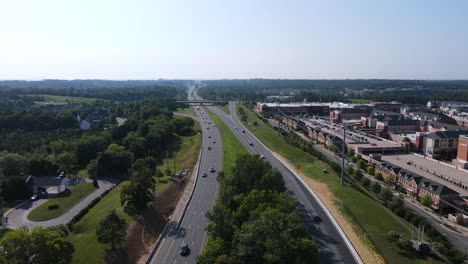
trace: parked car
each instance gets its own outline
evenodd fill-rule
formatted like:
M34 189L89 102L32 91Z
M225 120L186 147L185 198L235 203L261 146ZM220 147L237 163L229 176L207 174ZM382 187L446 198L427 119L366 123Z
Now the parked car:
M39 199L39 198L38 194L33 194L31 198L31 201L35 201Z

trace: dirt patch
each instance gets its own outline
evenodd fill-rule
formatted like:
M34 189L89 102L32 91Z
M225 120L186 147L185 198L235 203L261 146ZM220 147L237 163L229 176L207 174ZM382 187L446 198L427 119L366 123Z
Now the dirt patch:
M336 200L331 192L328 187L326 183L321 182L308 177L299 172L298 173L301 177L306 183L319 197L325 205L336 220L347 236L362 259L364 263L385 263L385 262L382 256L372 250L363 240L361 235L357 233L350 222L343 216L339 210L338 206L335 204ZM294 165L287 161L287 160L277 153L273 152L274 155L285 163L291 168L294 168Z
M151 203L147 210L144 211L141 218L134 222L128 227L127 234L127 239L124 248L127 255L128 263L137 263L145 260L147 255L153 247L175 208L179 200L183 195L187 180L184 180L180 182L172 182L165 188L156 194L155 201Z

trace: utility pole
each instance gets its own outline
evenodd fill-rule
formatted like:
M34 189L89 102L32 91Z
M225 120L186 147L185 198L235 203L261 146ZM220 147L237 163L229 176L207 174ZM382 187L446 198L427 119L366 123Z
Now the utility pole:
M346 142L345 144L346 132L346 125L343 121L343 134L342 151L342 160L341 164L342 165L341 176L341 185L343 185L344 178L345 174L345 148Z

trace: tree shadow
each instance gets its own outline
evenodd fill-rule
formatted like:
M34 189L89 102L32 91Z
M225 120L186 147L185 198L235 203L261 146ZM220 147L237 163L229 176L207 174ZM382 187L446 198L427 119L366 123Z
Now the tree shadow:
M105 263L112 264L126 264L130 263L130 261L127 253L123 248L120 248L116 249L107 249L105 255Z

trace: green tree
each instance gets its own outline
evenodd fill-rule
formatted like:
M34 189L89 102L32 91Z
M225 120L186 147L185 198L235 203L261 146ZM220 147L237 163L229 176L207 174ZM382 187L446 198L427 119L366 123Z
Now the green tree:
M381 190L381 186L379 182L374 181L374 182L371 183L371 187L370 185L372 191L378 194L378 192L379 194Z
M6 151L2 151L4 152L0 152L0 168L2 168L3 174L3 175L8 176L18 176L23 175L28 171L29 163L28 159L22 155L17 153L13 153Z
M57 157L57 164L59 165L59 169L68 173L69 173L73 170L77 163L77 159L75 154L68 152L61 152Z
M111 249L115 249L121 245L125 241L127 230L127 224L125 220L117 214L115 210L111 210L104 219L103 218L96 229L96 234L98 242L112 245L111 246Z
M375 174L375 170L374 166L368 166L366 169L367 173L371 175L374 175Z
M155 199L155 193L156 183L153 177L153 171L147 168L143 168L143 169L133 172L130 178L130 184L123 187L120 198L122 204L126 213L133 215L136 215L144 209L147 208L147 204Z
M391 200L393 197L393 195L391 191L387 188L382 188L381 193L380 191L380 195L383 201L386 202L391 201Z
M356 164L357 169L359 169L359 170L364 168L366 164L366 162L364 160L360 159L359 159Z
M384 177L383 177L382 173L378 172L375 174L377 180L382 181L384 181Z
M45 229L41 227L36 227L29 232L25 229L19 229L8 232L0 241L0 260L8 260L4 263L22 264L25 263L32 263L43 264L54 263L61 264L70 263L73 250L72 245L66 239L57 232Z
M421 195L420 202L423 206L429 207L432 206L433 202L433 200L430 195L426 194L422 196Z
M360 170L355 170L353 174L353 176L356 180L360 181L363 177L363 175Z
M407 251L405 252L411 251L413 245L411 241L403 238L400 238L397 243L398 248L402 251Z
M287 262L300 263L318 263L319 256L317 247L313 241L308 238L305 228L297 214L293 213L284 213L277 209L270 208L266 210L257 209L254 213L256 218L243 224L240 230L236 233L233 243L233 257L240 263L283 263Z
M365 187L367 187L365 188L369 187L370 183L370 181L367 177L363 177L361 180L361 184Z

